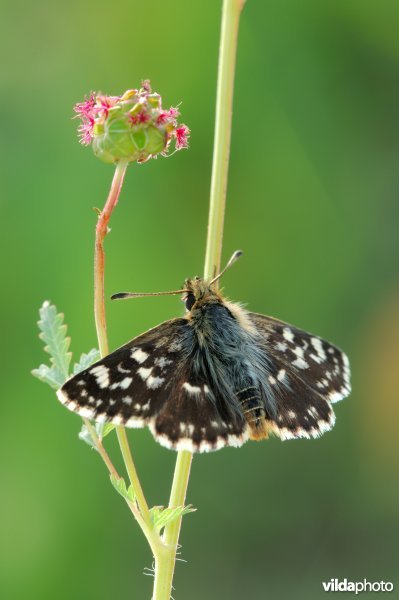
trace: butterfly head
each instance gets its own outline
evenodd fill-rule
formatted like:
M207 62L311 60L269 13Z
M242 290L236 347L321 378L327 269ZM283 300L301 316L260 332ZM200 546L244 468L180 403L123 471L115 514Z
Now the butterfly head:
M202 306L206 303L220 301L221 297L212 284L212 282L208 282L197 276L186 280L184 286L184 292L182 298L187 311L191 311Z

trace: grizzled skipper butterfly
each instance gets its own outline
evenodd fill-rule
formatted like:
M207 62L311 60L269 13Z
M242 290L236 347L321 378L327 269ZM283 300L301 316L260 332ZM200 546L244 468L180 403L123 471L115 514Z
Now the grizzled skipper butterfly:
M112 299L165 294L182 294L186 309L185 317L169 320L140 335L66 382L56 395L67 408L83 417L133 428L148 426L157 441L168 448L201 452L216 450L226 446L240 446L249 439L262 440L273 434L284 440L298 438L316 438L333 427L336 418L331 405L350 394L350 374L348 358L340 349L318 337L276 319L249 311L223 297L214 284L242 253L237 250L220 274L209 282L197 277L186 280L183 290L153 294L122 293L114 295Z

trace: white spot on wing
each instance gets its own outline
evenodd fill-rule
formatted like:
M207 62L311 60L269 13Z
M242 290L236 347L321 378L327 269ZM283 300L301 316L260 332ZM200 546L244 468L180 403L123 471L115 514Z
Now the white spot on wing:
M165 380L166 379L157 376L153 376L151 375L146 379L146 384L149 389L156 389L160 387Z
M141 365L149 356L150 355L142 350L143 349L138 348L133 348L131 354L131 358L132 358Z
M312 353L309 355L311 359L315 362L319 364L323 362L323 359L318 355L316 355Z
M78 414L82 417L87 418L91 418L95 415L95 411L93 408L87 407L81 407L80 409L79 407Z
M301 369L305 369L309 368L309 365L303 358L299 357L291 364L296 367Z
M119 425L123 424L123 418L121 416L117 415L111 419L111 422L115 424L115 425Z
M282 342L279 342L275 344L275 349L281 352L285 352L286 351L288 347L286 343Z
M294 339L294 335L292 331L289 327L284 327L283 332L283 336L287 341L292 342Z
M105 423L108 419L107 415L104 412L103 414L97 415L95 420L100 423Z
M167 357L162 356L161 357L157 357L155 360L155 365L162 369L164 369L167 365L172 364L173 361L166 358Z
M315 349L322 363L326 358L326 354L322 345L322 341L318 338L316 337L312 337L310 341L311 341L311 343Z
M125 424L126 427L131 428L140 428L144 427L145 423L145 421L141 419L132 417L134 418L130 418Z
M182 344L177 340L175 340L171 342L168 348L168 352L176 352L181 350L182 346Z
M94 375L98 386L101 388L104 388L108 387L110 382L109 377L109 369L103 365L99 365L97 366L92 368L89 372Z
M126 377L119 383L119 387L122 389L126 389L129 387L132 382L132 378L130 377Z
M190 394L193 395L200 394L201 392L201 388L198 386L192 386L190 383L186 382L185 382L182 387Z
M292 350L292 351L297 357L302 358L304 357L304 350L303 348L299 346L295 346Z
M151 374L153 367L148 368L140 367L137 372L139 374L143 381L146 381Z
M286 371L285 369L281 369L278 373L277 375L277 379L280 381L283 381L286 375Z

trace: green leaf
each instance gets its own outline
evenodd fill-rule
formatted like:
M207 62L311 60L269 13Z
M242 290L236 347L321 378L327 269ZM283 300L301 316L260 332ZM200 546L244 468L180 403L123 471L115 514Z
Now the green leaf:
M99 437L103 439L105 437L115 429L115 425L112 423L106 423L104 424L100 423L96 423L96 429L98 433ZM101 429L100 431L100 427L101 425Z
M163 528L169 523L189 513L196 511L197 510L191 506L193 505L189 505L185 506L181 506L173 508L164 508L161 506L156 506L150 509L150 514L152 522L154 526L158 532Z
M54 367L50 367L46 365L42 364L38 368L31 371L32 375L36 377L40 380L46 383L51 387L56 390L60 388L65 381L61 373Z
M122 497L126 500L130 502L135 502L135 494L132 485L129 486L129 488L126 488L126 484L123 478L117 478L113 475L110 475L110 479L113 486Z
M56 307L49 302L45 301L39 311L40 317L38 324L40 331L39 338L45 342L45 351L49 353L51 366L49 367L42 365L37 369L33 370L32 374L50 385L54 388L60 387L68 377L71 354L68 350L70 342L70 338L66 336L67 326L63 323L64 317L62 313L57 313Z
M87 354L85 353L82 354L78 362L74 364L73 369L73 374L75 375L86 369L94 363L100 359L100 353L98 349L92 348Z

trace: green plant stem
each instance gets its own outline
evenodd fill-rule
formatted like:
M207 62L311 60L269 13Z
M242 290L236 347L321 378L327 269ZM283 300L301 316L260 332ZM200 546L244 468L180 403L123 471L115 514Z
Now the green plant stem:
M105 257L103 245L104 239L108 232L108 224L114 209L118 201L128 163L122 161L116 164L115 172L108 197L104 207L99 215L96 227L96 231L94 265L94 310L96 327L99 346L101 356L107 355L109 351L107 333L105 306L104 279ZM121 451L131 484L135 493L140 511L145 522L150 526L150 519L148 506L138 477L130 450L126 433L125 428L117 425L116 430Z
M155 576L153 600L169 600L171 596L172 585L182 517L179 517L166 525L162 539L164 546L155 556ZM170 508L184 505L188 483L192 459L192 453L185 451L179 451L177 457L172 487L169 504Z
M126 501L130 509L142 530L146 536L154 555L158 552L158 548L162 542L159 537L149 526L150 517L148 512L146 518L143 517L135 502ZM108 469L109 473L117 479L121 479L102 443L95 429L88 419L82 418L91 436L93 443L103 460Z
M220 269L227 184L229 154L230 148L233 94L237 41L240 15L246 0L223 0L221 35L219 55L215 134L210 201L204 279L211 279ZM155 557L155 576L153 600L170 600L182 517L180 517L166 525L163 537L164 547ZM169 504L170 508L184 505L193 455L187 451L179 451L177 458Z
M146 523L150 525L150 515L148 505L145 498L138 476L131 453L125 428L121 426L116 427L119 443L131 484L132 484L141 513Z
M216 117L210 199L204 278L208 279L213 278L220 270L226 197L230 147L233 99L237 41L240 15L246 0L224 0L223 7L217 88Z
M110 474L119 479L120 477L113 464L100 439L97 434L95 429L87 418L83 418L84 423L86 427L89 432L94 445L104 462L107 467Z

